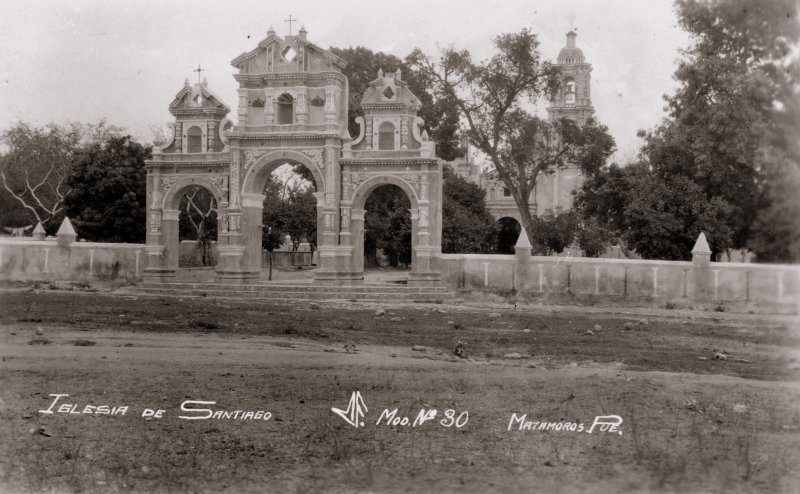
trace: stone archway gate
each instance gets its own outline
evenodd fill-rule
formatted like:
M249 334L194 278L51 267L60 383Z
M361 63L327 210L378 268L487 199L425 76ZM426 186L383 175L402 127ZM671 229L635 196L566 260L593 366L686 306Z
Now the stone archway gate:
M379 73L361 99L365 115L357 119L362 129L354 141L347 132L348 104L348 81L341 71L346 62L307 40L304 29L296 36L279 37L271 30L256 48L235 58L231 64L238 69L238 116L235 124L225 118L230 110L204 81L192 86L187 80L169 107L175 118L166 142L155 148L153 158L147 162L148 224L145 277L149 281L169 281L177 271L177 207L175 201L185 187L201 185L209 189L217 199L219 210L217 281L242 283L260 276L264 186L270 172L284 163L301 163L313 173L317 186L317 204L319 265L314 277L318 282L349 283L363 280L363 237L364 203L371 192L382 184L394 184L403 189L411 201L413 261L409 284L437 284L441 277L433 268L432 260L441 250L441 164L434 157L434 144L421 129L423 122L417 115L421 103L402 80L401 73ZM279 104L282 117L276 120Z

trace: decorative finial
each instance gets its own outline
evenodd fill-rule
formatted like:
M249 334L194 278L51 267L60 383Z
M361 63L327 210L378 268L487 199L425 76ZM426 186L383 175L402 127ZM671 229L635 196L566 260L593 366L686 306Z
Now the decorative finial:
M422 142L423 141L428 141L430 140L427 130L423 130L423 132L421 135Z
M382 69L383 68L379 68L378 72L378 76L379 78L383 78L384 77L384 73Z
M276 34L273 26L271 25L270 25L268 30L267 31L267 35L269 36L274 35Z
M190 86L190 82L188 78L186 78L184 82L185 87L186 86Z

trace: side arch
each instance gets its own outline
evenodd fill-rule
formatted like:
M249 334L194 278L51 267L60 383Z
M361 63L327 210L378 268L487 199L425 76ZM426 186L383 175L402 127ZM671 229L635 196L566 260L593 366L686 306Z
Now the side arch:
M359 210L364 209L366 201L372 192L379 187L383 185L395 185L401 188L409 198L412 209L417 209L419 200L417 196L416 189L404 179L396 175L380 175L369 178L359 185L354 192L352 198L352 208Z
M221 208L222 203L226 201L222 192L217 185L212 182L205 177L201 176L185 176L180 178L173 184L169 188L165 194L161 204L163 210L178 210L180 203L181 193L185 189L192 186L201 186L210 191L217 201L217 207Z

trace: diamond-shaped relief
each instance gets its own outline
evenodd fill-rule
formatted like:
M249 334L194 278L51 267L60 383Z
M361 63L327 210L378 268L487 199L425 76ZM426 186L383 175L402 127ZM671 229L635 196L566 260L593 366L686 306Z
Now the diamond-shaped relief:
M290 62L292 61L296 58L297 54L293 47L289 46L287 46L281 51L281 55L286 61Z
M395 93L390 86L387 86L383 92L383 95L388 99L392 99Z

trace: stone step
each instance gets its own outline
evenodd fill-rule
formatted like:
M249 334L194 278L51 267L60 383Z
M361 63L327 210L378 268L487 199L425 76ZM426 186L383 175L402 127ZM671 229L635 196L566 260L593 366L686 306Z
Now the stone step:
M233 292L286 293L334 293L345 292L353 294L369 294L377 291L386 293L401 294L431 294L454 293L446 286L411 286L387 284L383 285L338 285L334 286L326 285L298 284L269 284L227 285L208 283L140 283L135 286L141 289L166 290L200 290L208 292Z
M153 294L160 294L176 296L203 296L241 298L276 301L309 300L349 300L383 302L400 301L404 302L441 303L454 300L455 292L447 290L420 292L398 292L391 290L374 289L368 292L344 290L339 287L328 287L330 290L304 291L251 290L239 290L233 287L223 290L198 288L192 289L169 287L165 284L161 284L154 287L147 287L137 286L136 291Z

